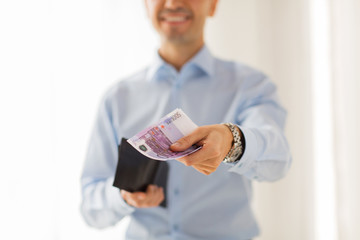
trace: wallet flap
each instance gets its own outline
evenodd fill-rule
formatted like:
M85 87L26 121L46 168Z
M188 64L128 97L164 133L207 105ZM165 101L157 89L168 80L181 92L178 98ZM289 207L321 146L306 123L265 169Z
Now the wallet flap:
M126 139L122 137L121 143L119 147L118 162L113 185L118 188L131 192L135 192L140 191L144 192L149 184L154 184L158 186L163 187L165 196L166 196L166 192L168 169L168 164L165 162L154 160L147 157L140 153L128 143ZM161 205L165 207L166 203L164 199Z

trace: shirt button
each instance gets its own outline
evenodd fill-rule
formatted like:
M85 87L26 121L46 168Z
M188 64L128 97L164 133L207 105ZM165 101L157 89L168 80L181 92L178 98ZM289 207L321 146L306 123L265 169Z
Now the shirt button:
M175 188L174 193L176 196L179 195L179 189L176 189Z
M173 229L174 231L178 231L179 228L178 225L174 224L176 225L173 225Z

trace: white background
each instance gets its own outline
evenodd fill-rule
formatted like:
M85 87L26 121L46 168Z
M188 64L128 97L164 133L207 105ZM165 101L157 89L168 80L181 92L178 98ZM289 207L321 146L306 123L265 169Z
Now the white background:
M87 227L80 216L79 205L81 200L79 179L89 136L101 96L111 84L149 64L157 47L157 37L147 19L142 0L32 0L1 0L0 5L0 208L0 239L121 239L127 224L127 218L115 227L100 231ZM354 0L301 0L297 1L279 0L221 0L215 18L209 21L206 31L206 40L212 52L219 57L243 62L266 72L278 86L280 97L289 113L286 131L291 147L294 159L293 165L287 177L279 182L255 184L254 208L262 229L262 235L257 239L354 239L360 234L356 224L360 221L358 202L360 194L354 190L358 181L357 174L359 156L356 150L359 113L353 105L359 102L357 94L359 72L356 63L360 54L356 38L360 41L359 32L355 27L359 21L359 4ZM338 149L335 153L332 144L337 144ZM334 87L341 90L333 94Z

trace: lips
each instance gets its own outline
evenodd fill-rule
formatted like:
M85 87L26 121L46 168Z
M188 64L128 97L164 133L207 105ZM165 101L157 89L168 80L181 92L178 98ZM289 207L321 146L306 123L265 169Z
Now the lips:
M183 8L179 8L175 10L170 9L166 9L162 10L159 14L159 18L161 22L162 21L170 23L181 23L191 19L192 15L192 13L190 10Z
M176 23L179 22L183 22L189 19L189 17L185 16L168 16L164 17L159 18L163 21Z

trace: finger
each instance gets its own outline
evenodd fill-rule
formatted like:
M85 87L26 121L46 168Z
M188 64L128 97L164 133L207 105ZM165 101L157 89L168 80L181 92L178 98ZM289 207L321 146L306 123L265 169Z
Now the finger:
M214 164L209 166L210 165L200 164L196 164L191 167L193 167L197 169L200 169L208 171L215 171L217 168L216 164L215 166Z
M198 127L198 128L193 131L193 132L186 136L185 136L170 146L170 149L173 151L183 151L202 140L202 139L206 137L208 131L203 127Z
M205 175L209 175L215 171L217 169L213 170L209 170L207 169L194 167L195 170Z
M134 197L135 196L128 192L124 194L124 197L123 197L126 202L130 205L136 207L140 207L141 201Z
M220 158L221 154L221 151L214 147L212 144L208 143L204 143L204 144L201 149L191 154L181 158L177 159L177 160L181 162L185 165L187 166L191 166L195 164L198 164L205 161L212 159L216 159Z
M128 198L132 197L132 193L124 190L122 190L120 191L122 198L123 196L123 199L127 201Z
M221 159L221 161L217 158L213 158L211 159L205 160L198 163L193 164L192 166L199 166L209 168L215 168L219 166L222 161Z
M137 199L141 201L145 199L146 199L147 195L146 193L142 192L134 192L136 193L132 193L132 197Z
M165 196L164 195L164 191L162 187L160 187L159 190L159 199L158 204L159 204L164 200Z
M163 201L164 197L163 188L161 187L157 187L156 193L153 199L153 203L152 201L153 206L157 206Z
M205 174L205 175L209 175L214 172L215 172L217 168L211 167L197 166L197 165L195 166L194 164L193 168L199 172Z
M159 187L155 186L154 188L154 192L153 193L152 198L149 199L149 205L153 207L157 206L158 204L159 199L161 195L161 192Z
M158 206L164 199L164 192L162 187L159 187L159 192L157 196L156 206Z
M122 195L125 196L138 199L141 200L143 200L146 196L147 195L143 192L130 192L123 190L121 190Z
M148 203L151 199L152 199L154 195L156 190L156 186L151 184L149 185L148 186L146 192L147 197L146 199Z
M124 198L124 195L125 197L128 192L124 190L120 190L120 193L123 198Z
M131 198L129 198L125 201L130 205L138 208L139 206L140 208L140 203L137 201Z
M164 197L163 190L163 189L154 185L150 185L147 187L147 191L146 193L142 192L138 192L132 193L124 191L124 200L130 205L138 208L155 207L159 205L162 201Z
M142 192L136 192L132 193L124 190L122 190L120 191L123 198L128 204L137 207L141 207L142 204L146 198L146 193Z
M202 174L206 175L210 175L212 172L204 170L199 172L203 173Z

